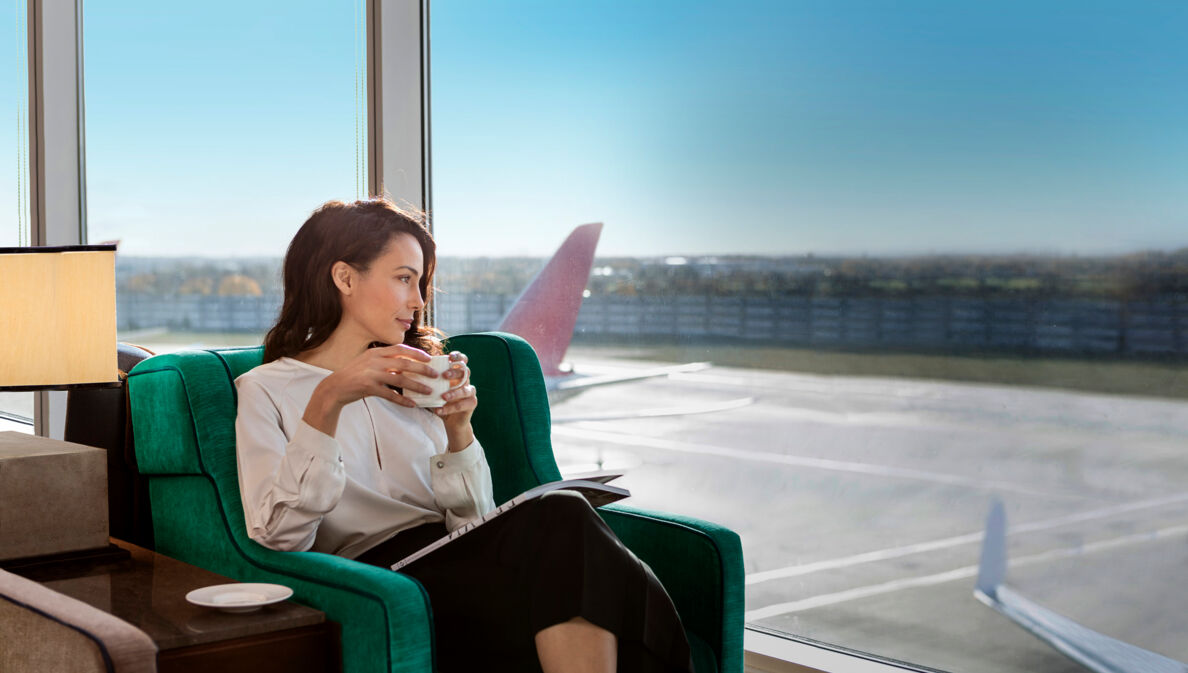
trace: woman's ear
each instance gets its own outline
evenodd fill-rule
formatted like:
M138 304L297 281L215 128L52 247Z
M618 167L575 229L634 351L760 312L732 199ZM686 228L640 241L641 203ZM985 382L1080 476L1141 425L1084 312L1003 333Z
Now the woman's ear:
M345 295L351 295L355 278L355 271L350 265L342 261L337 261L332 266L330 272L333 281L341 293Z

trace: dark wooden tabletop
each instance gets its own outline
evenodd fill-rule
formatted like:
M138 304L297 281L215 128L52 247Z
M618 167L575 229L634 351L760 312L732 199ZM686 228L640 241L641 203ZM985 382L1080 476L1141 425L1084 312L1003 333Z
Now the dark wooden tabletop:
M41 568L34 579L57 591L112 614L145 631L162 651L170 649L226 640L319 624L325 621L324 613L288 600L247 613L230 613L189 603L185 597L189 591L207 586L232 583L231 579L113 538L112 543L130 552L130 559L87 568L67 567L60 570Z

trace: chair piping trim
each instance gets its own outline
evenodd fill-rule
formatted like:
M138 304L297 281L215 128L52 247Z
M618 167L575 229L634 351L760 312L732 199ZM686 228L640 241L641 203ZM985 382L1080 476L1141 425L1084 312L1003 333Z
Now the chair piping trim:
M517 377L511 376L511 382L513 390L513 395L516 402L517 408L521 408L521 391L517 381ZM518 422L523 440L527 449L529 435L524 420L523 414L517 414ZM542 483L542 478L537 468L536 461L534 458L534 454L530 453L529 466L538 484ZM506 339L500 337L499 340L511 360L511 349ZM547 399L547 389L546 392L546 407L550 412L550 426L551 424L551 409L548 404Z
M231 382L229 385L232 397L232 400L237 406L238 402L237 388L234 384L234 379L229 364L224 356L217 351L208 349L206 352L210 353L216 357L222 365L227 375L228 380Z

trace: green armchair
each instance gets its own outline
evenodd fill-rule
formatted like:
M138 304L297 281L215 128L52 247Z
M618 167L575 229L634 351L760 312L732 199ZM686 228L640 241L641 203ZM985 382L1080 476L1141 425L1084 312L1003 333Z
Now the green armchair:
M248 538L239 494L235 449L236 394L233 379L261 363L262 347L173 353L146 359L131 372L128 382L137 462L148 483L156 551L245 582L274 582L292 587L297 601L321 610L341 625L344 672L433 672L433 633L429 598L419 583L409 576L335 556L313 552L276 552ZM599 511L621 540L652 568L672 596L687 629L697 673L740 673L743 669L743 573L740 540L732 531L703 521L614 504ZM549 405L539 364L531 347L519 337L498 332L451 337L448 348L467 352L481 401L472 423L485 449L493 476L496 503L531 487L561 478L551 449Z

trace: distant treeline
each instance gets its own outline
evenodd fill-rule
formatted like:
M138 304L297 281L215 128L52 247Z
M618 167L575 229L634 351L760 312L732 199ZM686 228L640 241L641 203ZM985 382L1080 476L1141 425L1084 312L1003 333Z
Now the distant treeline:
M592 295L653 297L671 295L777 297L896 298L948 296L982 298L1078 298L1128 301L1188 296L1188 252L1188 248L1170 252L1145 252L1110 257L937 255L910 257L721 256L717 257L597 258L588 286ZM121 292L167 296L267 296L280 291L280 259L120 258L117 264L117 283ZM437 285L445 293L467 294L475 292L508 295L519 293L546 260L522 257L496 258L446 258L439 259Z
M823 273L797 279L791 294L806 296L864 297L869 296L959 296L989 298L1081 298L1131 301L1173 296L1188 296L1188 247L1171 253L1152 252L1110 257L982 256L936 256L905 258L853 258L833 261Z
M689 258L684 264L659 263L655 260L621 259L598 261L614 273L592 276L589 285L592 294L659 296L670 294L704 294L714 296L821 297L854 298L901 298L947 296L986 298L1072 298L1134 300L1173 296L1188 296L1188 248L1171 253L1146 253L1114 257L1090 258L1027 256L937 256L890 258L716 258L709 262Z
M1102 357L1188 357L1188 298L1165 298L1155 301L954 297L809 297L729 297L706 295L627 296L593 295L583 300L575 335L587 340L669 343L749 343L814 348L840 348L873 351L1048 353ZM118 296L118 328L124 332L158 328L186 332L263 333L274 323L281 303L281 294L254 296L165 296L124 292ZM512 294L451 293L440 295L435 303L436 325L450 335L494 329L516 300Z

